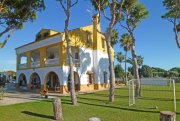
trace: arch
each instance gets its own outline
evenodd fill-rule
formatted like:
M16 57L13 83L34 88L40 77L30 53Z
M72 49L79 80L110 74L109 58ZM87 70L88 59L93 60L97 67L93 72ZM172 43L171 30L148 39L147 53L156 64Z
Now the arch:
M45 89L47 89L49 91L56 92L60 92L60 81L58 75L54 72L52 71L48 73L47 72L44 82Z
M27 81L26 77L24 73L21 73L18 78L18 86L21 88L27 87Z
M39 76L38 73L35 72L31 74L29 83L30 85L30 89L32 90L37 89L41 89L41 81Z
M76 92L80 91L80 78L78 73L74 71L74 78L75 90ZM68 83L68 91L70 91L70 73L68 76L68 81L67 79Z

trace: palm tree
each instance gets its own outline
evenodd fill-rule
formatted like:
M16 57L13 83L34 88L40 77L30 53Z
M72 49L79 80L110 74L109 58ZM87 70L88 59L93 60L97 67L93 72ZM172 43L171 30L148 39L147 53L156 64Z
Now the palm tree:
M119 39L119 34L117 30L118 29L113 29L111 35L111 43L112 49L116 43L117 45L117 43Z
M137 62L139 69L139 75L141 79L142 71L141 69L143 64L143 59L145 59L141 56L137 56Z
M141 67L142 67L143 63L143 57L139 55L138 57L137 55L137 63L139 67L139 71ZM133 66L133 59L132 58L128 58L127 57L126 62L132 65ZM135 74L134 70L135 71L133 67L133 74L135 77L134 73Z
M140 69L143 64L143 60L144 58L143 57L139 55L138 57L137 55L137 63L139 67Z
M136 40L134 34L134 30L137 28L138 24L142 22L142 20L148 17L148 12L145 6L140 2L138 1L140 0L126 0L123 7L124 22L120 22L121 27L123 27L130 35L133 41L131 48L131 52L133 61L133 66L135 74L136 80L136 90L135 94L137 98L138 97L140 96L140 87L141 85L139 77L138 66L137 62L136 45L135 47Z
M124 61L125 57L122 53L123 52L118 52L116 56L118 57L116 57L119 63L122 63Z
M121 43L120 46L124 48L125 52L125 80L127 83L127 78L128 80L127 75L127 52L131 49L132 43L132 39L130 35L126 33L127 34L123 34L121 37L120 42Z

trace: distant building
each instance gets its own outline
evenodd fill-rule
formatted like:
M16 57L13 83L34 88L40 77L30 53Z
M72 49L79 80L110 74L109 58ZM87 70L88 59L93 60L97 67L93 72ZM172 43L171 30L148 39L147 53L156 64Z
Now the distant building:
M0 71L0 81L10 82L11 81L16 78L16 72L12 71Z
M66 51L67 47L65 40L65 32L58 32L54 30L48 29L43 29L36 35L36 39L34 42L24 45L20 47L16 48L17 58L17 80L19 88L26 88L30 90L39 89L48 89L49 91L63 93L69 93L69 74L68 59ZM97 31L100 31L100 25L98 22L98 16L94 16L94 23L91 25L74 29L69 31L69 35L71 43L73 61L74 65L74 69L75 91L85 91L98 90L108 88L109 84L108 85L109 79L109 68L108 57L105 39L104 35L101 34ZM112 48L112 56L114 59L114 51Z

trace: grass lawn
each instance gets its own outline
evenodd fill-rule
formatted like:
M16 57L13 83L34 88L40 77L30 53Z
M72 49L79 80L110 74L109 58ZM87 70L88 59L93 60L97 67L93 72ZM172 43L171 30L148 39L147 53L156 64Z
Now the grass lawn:
M173 104L172 100L168 100L166 99L171 98L170 94L168 90L170 88L165 89L166 94L161 93L157 94L158 90L161 90L161 87L152 87L157 91L150 91L149 88L143 88L142 97L137 100L137 105L129 107L128 104L128 92L127 88L120 88L116 89L115 96L115 103L108 103L108 91L103 91L90 94L78 95L78 106L72 106L70 101L70 97L62 97L64 121L87 121L89 117L95 116L101 118L102 121L159 121L159 111L162 110L169 109L169 110L173 109ZM48 100L31 102L29 103L25 103L7 106L0 106L0 121L46 121L53 120L53 114L52 103L50 99ZM177 106L177 121L180 121L180 84L176 84ZM150 108L153 106L158 106L158 109Z

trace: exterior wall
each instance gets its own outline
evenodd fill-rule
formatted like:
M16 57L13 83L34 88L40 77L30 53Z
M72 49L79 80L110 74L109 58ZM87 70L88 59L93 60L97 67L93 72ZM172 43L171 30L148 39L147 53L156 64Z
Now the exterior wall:
M88 91L96 89L103 89L108 87L107 84L104 84L103 76L103 72L105 71L108 72L108 61L107 54L105 54L101 51L97 51L85 48L80 48L80 64L78 67L74 67L74 71L78 73L80 80L80 91ZM57 66L53 67L48 67L32 69L18 70L17 73L17 82L21 73L25 74L27 82L28 85L30 82L30 78L33 73L37 73L39 76L41 81L41 85L43 85L47 75L50 72L54 72L57 74L60 81L61 88L61 92L65 93L68 92L67 87L67 83L69 72L69 67L67 66ZM94 84L89 84L87 75L87 71L93 71L94 73ZM109 78L109 72L107 75L107 78ZM94 61L95 60L97 61Z
M109 64L108 55L103 52L100 50L95 50L94 53L94 61L95 59L94 67L97 67L95 68L94 69L94 77L96 81L96 84L103 84L104 82L103 72L106 71L107 73L107 79L108 79L107 81L109 82Z
M94 73L94 78L95 84L104 84L103 76L103 72L106 71L107 73L107 79L109 79L109 70L108 55L102 52L103 51L98 51L84 48L80 48L80 66L78 67L74 67L74 71L78 73L81 81L82 86L84 84L88 84L87 75L87 71L93 71ZM69 70L68 66L63 66L64 79L65 79L66 81L69 74ZM108 82L110 81L108 80L107 80Z
M74 71L77 72L81 81L79 82L83 85L84 84L88 84L87 79L87 71L92 71L93 67L93 51L91 49L81 48L80 49L80 65L78 67L74 67ZM64 81L64 85L67 85L66 81L68 77L69 73L69 67L67 66L63 66L63 71L64 75L63 73L64 78L63 76Z
M37 73L39 76L41 81L41 85L45 84L44 83L44 79L45 80L48 73L51 72L55 72L57 75L59 79L60 83L60 85L63 85L64 84L63 79L63 72L62 67L57 66L57 67L40 68L34 69L36 70L31 69L27 70L18 70L16 73L17 77L16 79L17 83L20 75L21 74L23 74L21 73L25 74L27 82L27 84L29 84L31 75L34 73Z
M62 41L60 33L59 35L54 36L46 39L42 41L40 41L27 45L23 47L18 48L16 49L16 53L19 54L34 50L40 48L54 44L55 44Z

